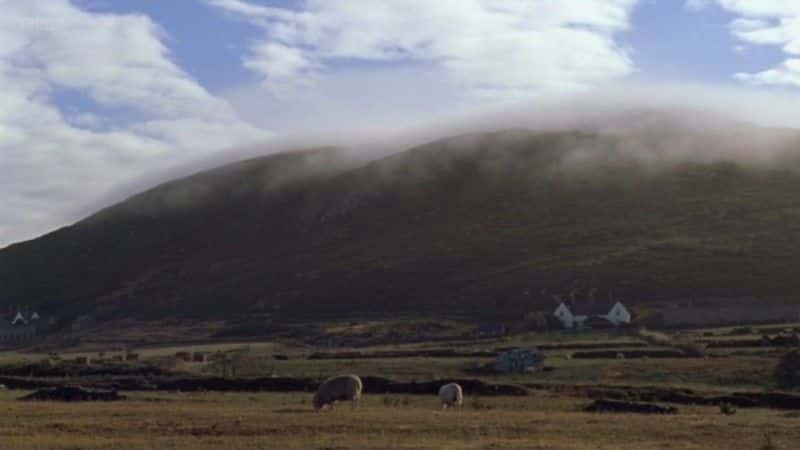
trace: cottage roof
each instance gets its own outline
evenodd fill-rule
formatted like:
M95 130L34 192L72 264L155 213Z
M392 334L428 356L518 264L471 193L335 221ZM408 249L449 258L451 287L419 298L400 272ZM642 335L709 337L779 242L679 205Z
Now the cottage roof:
M18 312L14 317L12 321L11 322L12 325L15 325L20 322L24 324L27 324L27 320L21 312Z
M565 305L574 316L589 316L604 315L610 312L616 302L577 302L579 303L571 304L565 303Z

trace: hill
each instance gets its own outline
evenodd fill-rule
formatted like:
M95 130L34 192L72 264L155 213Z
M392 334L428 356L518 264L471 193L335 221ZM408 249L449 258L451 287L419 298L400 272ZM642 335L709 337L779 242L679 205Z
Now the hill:
M639 304L687 298L752 296L794 298L800 287L795 268L800 264L800 165L796 160L800 139L781 139L781 148L755 154L763 140L739 140L736 133L720 134L643 128L630 133L573 132L541 133L517 130L459 136L441 140L366 163L354 161L333 148L268 156L227 166L161 185L48 235L0 250L0 300L13 304L31 304L64 315L88 312L103 317L161 318L166 317L225 318L264 313L299 319L399 314L446 314L470 317L512 316L553 305L553 297L578 288ZM762 135L764 130L738 130L744 136Z

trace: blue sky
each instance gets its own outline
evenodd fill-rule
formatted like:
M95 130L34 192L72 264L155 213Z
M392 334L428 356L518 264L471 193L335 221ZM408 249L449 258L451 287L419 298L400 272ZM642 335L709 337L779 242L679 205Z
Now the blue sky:
M165 34L162 38L170 53L170 58L200 85L215 95L229 98L246 121L276 133L294 133L298 131L296 115L315 115L313 105L300 107L290 97L276 97L268 77L256 70L249 69L242 63L256 43L269 41L270 27L252 23L252 17L231 10L234 3L296 11L313 10L314 1L279 0L219 1L195 0L176 2L156 0L118 0L108 1L86 0L75 3L90 12L116 14L144 14L162 28ZM700 9L683 0L641 0L618 2L630 4L625 27L614 31L614 41L631 57L630 71L622 75L616 74L608 79L641 82L688 82L735 86L744 84L733 76L738 73L758 73L781 64L787 57L781 46L743 40L732 32L732 23L743 18L763 18L758 14L748 14L748 1L707 1ZM336 74L361 75L360 80L372 73L377 74L373 79L382 88L395 86L386 72L406 73L409 68L436 70L436 64L411 58L392 60L351 57L326 59L324 72L331 83ZM55 99L60 108L78 108L108 114L107 110L74 92ZM769 20L779 20L781 7L789 18L794 7L786 0L786 7L779 5ZM800 88L799 83L765 83L762 88ZM407 105L403 112L430 109L428 104ZM274 103L275 108L256 108L254 103ZM110 111L113 117L126 118L125 111ZM400 91L406 92L417 87L401 84ZM311 122L325 128L325 120L317 119ZM280 114L274 109L295 111L290 115ZM449 101L458 102L454 95L444 95ZM242 96L254 99L250 102L242 100ZM436 86L445 90L459 88ZM388 112L390 122L396 117Z
M0 245L31 237L76 220L125 184L154 172L223 153L228 149L259 145L268 153L273 140L312 133L389 132L490 109L534 105L546 99L646 86L652 91L689 85L728 90L716 97L738 97L737 110L761 93L790 100L800 92L800 0L345 0L0 0L0 175L0 204ZM689 96L698 104L708 99L695 91ZM770 99L755 101L768 111Z
M731 11L712 5L700 11L693 11L681 0L648 0L639 2L632 10L629 29L619 34L618 41L631 49L637 72L630 76L647 80L731 83L733 74L744 71L759 71L778 64L786 57L779 46L749 45L736 39L728 27L739 16ZM169 36L166 40L174 59L193 77L210 90L220 92L232 87L258 82L258 76L242 66L241 59L249 44L263 36L263 30L224 16L217 8L200 0L176 2L157 0L114 0L102 2L87 3L93 11L124 14L146 14L163 27ZM250 4L301 10L303 2L295 0L249 0ZM337 63L354 67L375 65L380 63L358 60ZM736 46L743 46L742 51L737 51ZM396 62L401 66L407 62Z

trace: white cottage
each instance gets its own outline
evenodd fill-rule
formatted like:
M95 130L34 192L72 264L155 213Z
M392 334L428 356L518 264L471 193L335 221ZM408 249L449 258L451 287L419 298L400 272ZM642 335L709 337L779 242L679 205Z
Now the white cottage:
M21 312L17 312L17 313L11 321L11 325L27 325L28 321Z
M600 320L614 326L618 326L622 324L629 324L631 320L631 315L627 308L620 302L616 302L612 304L606 303L587 303L569 304L565 302L561 302L554 312L554 316L562 323L565 328L582 328L590 322Z

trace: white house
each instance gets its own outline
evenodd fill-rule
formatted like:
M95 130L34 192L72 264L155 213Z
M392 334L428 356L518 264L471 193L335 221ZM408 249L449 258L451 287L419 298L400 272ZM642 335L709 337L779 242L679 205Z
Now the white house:
M554 312L554 316L563 324L565 328L583 328L587 323L587 321L599 319L603 320L614 326L618 326L622 324L629 324L631 320L631 315L627 308L620 302L616 302L612 304L602 303L583 302L574 304L569 304L565 302L561 302Z
M14 317L11 322L11 325L19 325L17 324L27 325L28 321L26 320L24 316L21 312L17 312L17 313Z

